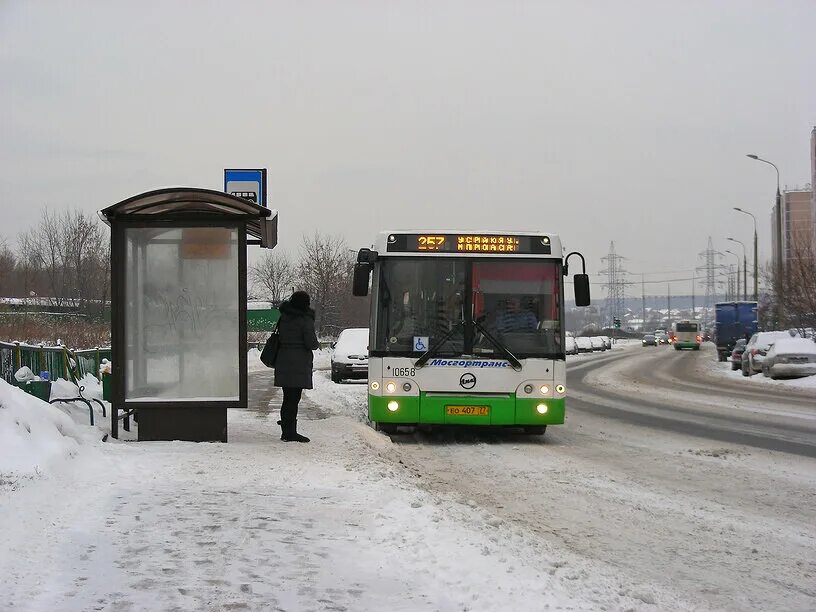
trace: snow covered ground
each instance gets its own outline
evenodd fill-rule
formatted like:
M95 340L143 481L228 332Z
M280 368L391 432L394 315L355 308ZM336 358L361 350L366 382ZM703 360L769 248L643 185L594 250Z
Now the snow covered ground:
M749 598L729 600L740 580L749 580L750 572L739 573L740 558L755 545L770 566L778 562L777 548L786 546L793 564L814 541L810 529L796 528L803 493L813 488L813 478L798 462L733 452L727 462L704 452L690 453L688 439L654 434L584 416L539 438L450 439L388 438L364 425L366 384L333 384L327 371L315 372L315 389L305 395L300 428L314 440L307 445L281 443L276 424L279 398L271 388L271 372L249 355L251 389L269 389L269 407L229 411L229 444L101 442L105 421L95 428L87 426L87 408L50 406L0 382L0 471L6 484L0 486L0 608L31 610L268 610L388 610L701 609L763 603ZM746 486L766 504L775 503L764 494L773 486L791 505L783 516L762 521L734 490ZM569 358L576 366L612 356L607 352ZM723 588L709 600L689 588L702 583L701 589ZM733 549L734 576L724 577L728 548ZM775 542L760 546L763 529L775 532ZM790 610L803 599L778 601ZM772 480L780 468L786 475L779 482ZM7 439L18 450L5 452Z
M365 385L334 385L320 372L308 400L333 412L327 419L302 421L302 428L314 438L309 446L279 442L275 414L233 409L229 414L230 444L100 442L99 430L75 422L62 411L1 383L2 429L13 442L0 457L3 472L32 477L3 488L0 521L3 526L0 601L11 609L36 610L145 609L415 610L596 608L629 608L654 602L683 607L680 599L625 580L613 570L544 544L469 501L436 494L418 486L423 474L389 459L391 441L358 421L364 410Z

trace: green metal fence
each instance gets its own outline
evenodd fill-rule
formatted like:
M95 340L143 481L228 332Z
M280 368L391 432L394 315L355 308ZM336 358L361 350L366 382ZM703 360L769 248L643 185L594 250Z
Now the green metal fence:
M14 374L20 367L27 366L37 375L44 371L48 371L51 381L60 378L70 380L69 367L69 351L64 346L56 346L30 345L19 343L0 342L0 367L3 379L10 384L15 384ZM111 359L111 348L96 348L84 350L71 351L76 358L76 365L80 379L89 373L99 378L99 369L102 359Z

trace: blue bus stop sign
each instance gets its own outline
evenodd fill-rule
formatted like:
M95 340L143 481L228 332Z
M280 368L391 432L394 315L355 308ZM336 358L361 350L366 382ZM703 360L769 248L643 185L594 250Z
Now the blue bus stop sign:
M224 169L224 191L228 194L252 201L261 206L267 207L267 172L265 168L263 169Z

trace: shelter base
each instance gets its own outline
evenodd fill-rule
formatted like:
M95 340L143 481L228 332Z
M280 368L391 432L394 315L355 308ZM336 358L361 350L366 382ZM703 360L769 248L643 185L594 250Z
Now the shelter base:
M227 442L227 409L220 407L180 407L163 406L152 408L139 407L138 412L138 441L170 441L175 440L197 442Z

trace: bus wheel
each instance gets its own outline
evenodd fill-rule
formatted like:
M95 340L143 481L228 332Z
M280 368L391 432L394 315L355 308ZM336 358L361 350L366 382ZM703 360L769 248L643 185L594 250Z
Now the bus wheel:
M542 426L527 426L523 427L524 433L530 435L544 435L546 430L546 425Z
M388 423L374 422L374 430L382 432L389 435L396 434L398 426L392 423Z

